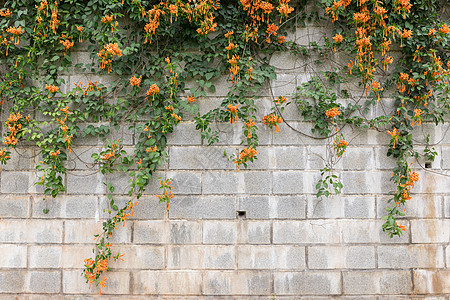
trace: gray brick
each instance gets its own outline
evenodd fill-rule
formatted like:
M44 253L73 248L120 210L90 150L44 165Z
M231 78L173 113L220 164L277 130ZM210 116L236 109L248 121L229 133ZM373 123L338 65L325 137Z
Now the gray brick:
M12 220L7 222L0 222L0 242L21 243L62 243L62 222L54 220Z
M100 292L99 288L94 285L96 284L91 285L91 289L89 289L89 284L86 284L86 279L82 276L80 276L82 270L63 270L63 290L65 294L79 294L81 293L89 295L90 294L97 294ZM110 271L104 276L108 278L106 286L102 291L102 295L113 294L130 294L130 276L129 272L121 271Z
M65 165L68 169L73 170L89 170L91 171L98 170L98 165L96 165L91 157L93 153L99 153L103 150L101 146L93 147L82 147L78 146L78 147L73 148L71 153L68 153L68 160Z
M103 181L113 184L114 188L114 193L112 194L119 195L128 195L128 193L130 189L130 182L129 182L131 178L129 174L129 172L114 172L114 173L106 175ZM106 191L106 188L103 182L97 182L98 185L102 185Z
M92 251L93 247L92 245L81 245L83 246L77 245L70 244L62 246L62 251L61 260L62 268L66 269L68 268L72 269L75 268L80 269L84 268L84 260L88 258L93 258L94 255Z
M27 264L27 248L26 246L11 244L0 244L0 268L25 268ZM0 292L2 290L0 287ZM0 286L1 287L1 282Z
M308 199L308 218L375 218L375 201L374 197L354 197L334 196L327 198L318 198L312 195Z
M75 171L67 174L67 194L104 194L106 191L105 185L103 184L104 178L100 172L95 173L91 172L85 172Z
M444 251L442 247L433 245L420 245L398 246L378 246L378 268L394 268L398 269L413 268L444 268Z
M202 190L204 194L232 194L240 192L240 185L244 185L244 175L242 175L242 172L238 173L236 171L226 172L205 172L202 184Z
M445 219L441 220L435 219L437 220L411 220L412 243L448 243L450 240L450 219Z
M159 203L159 199L155 196L146 196L144 195L137 200L133 199L133 203L138 202L138 205L133 207L133 215L130 219L144 219L151 220L164 219L167 208L167 203ZM105 218L109 217L109 206L110 200L106 197L100 197L100 218ZM115 196L114 199L115 204L120 208L126 207L124 206L131 198L127 196ZM116 213L113 210L112 213Z
M243 222L239 223L239 243L258 244L271 244L271 223L264 221L250 221L248 222Z
M190 221L172 221L169 223L170 229L170 244L201 244L202 240L202 225L200 222Z
M252 197L238 197L238 211L242 211L246 212L246 218L253 219L270 219L270 202L271 197L267 196L254 196Z
M239 270L237 271L210 271L205 274L203 285L204 294L209 295L271 295L271 277L270 272L243 270ZM243 297L243 299L248 299L248 297ZM214 296L215 300L218 296Z
M61 285L61 273L58 271L33 271L28 274L27 279L27 286L26 290L29 292L38 293L59 293Z
M331 243L340 243L341 241L340 232L336 222L329 220L325 221L274 221L273 226L273 244L288 244L311 243L315 243L319 244L324 243L328 244Z
M2 170L5 171L34 170L33 162L34 164L34 153L32 148L28 148L16 147L15 149L11 151L10 159L7 162L7 164L2 166Z
M66 243L93 243L94 235L102 233L102 222L98 221L84 220L76 220L78 221L67 220L65 223L65 235L64 239ZM122 227L122 223L118 224L118 229L113 234L111 240L110 238L111 243L129 243L131 239L131 225L130 221L125 223L125 228Z
M295 132L284 123L279 124L279 133L276 133L274 128L273 144L278 145L304 145L311 144L309 145L325 144L324 140L318 140L306 137L300 133L311 135L311 124L309 123L290 122L289 125L301 133Z
M255 197L242 197L238 198L238 211L246 211L246 217L250 219L267 219L271 218L288 219L305 219L305 209L306 203L305 197L299 196L280 196L276 197L266 196L257 196Z
M286 96L290 95L295 92L297 84L297 79L295 75L281 74L277 75L277 80L272 81L271 86L272 92L274 97L282 96Z
M212 196L204 197L196 196L194 197L180 196L174 198L171 202L169 214L171 219L236 219L236 201L234 197L230 196Z
M411 193L412 199L407 202L405 214L410 217L417 218L442 218L442 197L429 194L425 194L419 195ZM380 217L386 214L385 208L393 206L393 202L389 203L387 201L393 197L378 197L377 202L377 206L378 216Z
M440 193L445 194L450 194L450 186L448 177L424 171L417 171L419 174L419 180L416 184L413 192L417 193L438 194Z
M450 266L450 246L447 246L446 249L446 267L449 268Z
M204 169L235 170L235 164L230 160L223 156L225 150L228 155L230 155L236 152L234 148L226 147L218 147L214 146L204 147L176 147L172 146L169 150L169 166L171 170L182 169L191 170Z
M239 193L262 194L267 194L271 192L271 187L272 175L268 172L248 172L244 171L236 172L235 171L229 172L211 172L211 171L204 174L202 190L204 194L224 194Z
M160 244L167 243L169 239L169 222L157 220L151 221L135 221L134 224L133 239L134 243L139 244Z
M167 178L173 178L173 190L177 195L182 194L201 194L201 172L167 172Z
M0 273L0 292L5 293L23 293L25 289L25 280L26 272L22 271L8 270L1 270Z
M196 130L194 123L183 122L178 124L176 128L173 133L167 134L167 141L168 145L201 145L201 132Z
M0 218L21 218L28 217L29 213L29 201L30 197L25 195L21 195L17 196L13 195L2 195L0 199Z
M343 292L348 295L355 294L381 294L379 293L388 294L407 294L411 293L412 289L411 275L409 271L371 271L367 272L361 271L343 272Z
M29 268L60 268L61 266L62 251L62 247L58 246L29 246Z
M341 160L342 168L345 170L368 170L373 169L375 165L374 160L374 156L372 148L366 148L348 147Z
M318 247L308 247L308 265L310 269L366 269L375 268L376 264L375 255L375 248L371 246L357 246L337 247L322 246Z
M116 255L117 253L124 254L123 258L124 262L120 260L115 261L111 261L110 266L115 269L131 269L135 270L144 269L160 269L164 268L165 259L164 256L164 247L160 246L151 246L134 245L130 246L123 246L113 247L113 254Z
M278 295L333 295L341 293L340 273L336 272L325 272L320 272L279 272L274 274L275 288L275 294Z
M238 223L234 221L203 221L203 244L235 244L237 241Z
M213 270L222 269L236 269L236 248L232 246L221 246L217 245L211 246L202 246L204 253L204 260L202 269L215 269Z
M383 174L380 172L375 172L371 173L363 172L344 172L342 175L343 193L348 194L367 194L378 193L382 191L381 187L380 176ZM383 192L388 192L387 190Z
M134 293L140 295L140 294L177 295L198 295L201 293L202 283L202 273L198 271L179 271L175 272L171 271L139 271L134 273Z
M28 172L3 171L1 174L1 193L6 194L20 194L29 193L33 191L33 184L34 184L32 176L33 175Z
M288 171L284 172L273 172L273 194L295 194L303 192L303 172L297 172L293 171L291 172Z
M305 247L289 246L275 246L253 245L244 245L237 248L238 264L238 269L248 269L293 270L301 270L305 269Z

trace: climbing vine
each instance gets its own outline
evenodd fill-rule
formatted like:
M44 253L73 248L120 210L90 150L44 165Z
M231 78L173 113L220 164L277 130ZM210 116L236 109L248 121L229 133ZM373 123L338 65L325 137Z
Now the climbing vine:
M123 259L123 254L113 254L109 239L120 224L130 217L146 187L153 178L156 168L167 159L167 134L172 133L187 113L194 115L195 126L207 143L212 144L219 140L219 134L212 124L219 122L241 124L244 129L239 153L228 155L238 170L252 163L258 156L258 126L264 124L278 133L281 122L292 128L282 115L288 105L296 105L304 119L312 124L311 133L295 131L299 134L328 141L333 157L321 171L322 177L316 185L318 197L340 193L343 186L333 168L349 146L341 130L347 126L378 130L391 137L387 155L398 159L391 178L395 186L383 227L391 236L400 235L405 228L395 220L402 212L419 177L411 168L411 158L433 160L436 153L427 141L424 154L415 150L411 131L425 122L442 123L449 110L450 29L442 17L442 4L436 0L326 0L308 1L272 0L170 0L164 1L142 0L32 0L3 1L0 13L0 58L2 65L0 88L3 108L11 113L5 123L4 148L0 150L0 167L11 158L11 150L21 141L31 142L40 149L42 158L36 168L43 174L35 184L43 186L45 195L56 197L65 190L63 177L68 171L65 163L77 138L99 137L105 140L102 151L92 154L92 159L106 179L109 218L103 222L103 232L97 235L93 258L85 259L84 275L88 283L104 287L108 278L102 274L109 269L109 261ZM351 55L347 65L330 67L329 71L317 72L292 95L273 97L272 111L260 120L256 117L258 92L276 77L276 69L269 64L272 53L282 51L308 58L316 56L318 64L340 53ZM301 46L285 37L299 23L312 21L333 22L333 36L320 45L315 42ZM200 115L197 100L215 90L214 82L229 77L231 87L219 107ZM106 176L116 171L128 173L130 177L129 200L120 208L114 200L115 187ZM127 152L121 140L106 140L114 130L125 126L136 135L134 153ZM99 75L109 79L107 84L97 81L69 82L67 73ZM157 198L168 204L173 197L171 179L160 178L162 192ZM339 85L358 79L363 95L353 95ZM79 62L74 59L80 49L91 54L89 61ZM380 116L371 117L367 112L377 104L385 108ZM395 100L394 107L389 108L383 103L387 98ZM305 9L310 1L317 9L310 11Z

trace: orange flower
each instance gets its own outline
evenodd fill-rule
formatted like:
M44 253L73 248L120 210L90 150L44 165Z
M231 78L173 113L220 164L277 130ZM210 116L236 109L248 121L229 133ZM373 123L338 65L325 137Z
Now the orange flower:
M337 34L332 38L334 39L336 43L341 43L343 40L343 36L339 33Z
M104 23L111 23L113 21L114 17L113 15L104 15L106 16L102 17L101 22Z
M55 93L60 89L57 86L53 85L46 85L46 88L49 92L48 98L51 98L51 93Z
M327 118L331 117L332 118L334 119L334 117L338 116L342 113L340 112L338 107L333 107L335 108L332 108L326 111L326 113L325 113Z
M428 33L429 36L434 36L434 35L436 32L437 31L433 28L431 28Z
M285 43L286 39L285 41L285 36L278 36L278 40L277 40L279 44Z
M443 34L446 34L450 32L450 27L448 25L444 24L439 28L439 32Z
M196 101L196 100L193 96L189 96L187 99L189 103L192 103Z
M4 10L0 11L0 16L4 17L8 17L11 16L12 13L11 12L9 9Z
M404 29L401 35L403 39L404 38L408 38L407 39L411 38L412 34L412 32L413 31L409 30Z
M154 98L155 94L159 93L160 90L159 89L157 85L155 84L153 84L147 91L147 95L146 99L148 100L148 96L152 96L154 101Z
M238 108L239 104L234 105L234 106L228 103L227 110L231 112L230 123L232 123L232 124L236 122L237 124L238 120Z
M66 50L71 49L69 48L73 47L74 43L67 39L68 40L60 40L60 43L62 43Z
M139 78L138 78L134 76L133 75L130 79L130 85L134 86L139 87L142 77L141 75Z

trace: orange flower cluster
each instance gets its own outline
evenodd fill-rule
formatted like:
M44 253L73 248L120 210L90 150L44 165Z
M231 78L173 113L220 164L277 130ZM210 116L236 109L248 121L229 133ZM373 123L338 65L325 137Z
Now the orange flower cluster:
M391 131L387 131L388 134L391 135L392 139L394 140L393 147L394 148L396 147L394 146L398 143L398 139L401 133L397 128L395 128Z
M425 112L420 109L415 109L414 112L413 120L412 122L412 126L420 126L422 121L422 117L420 116Z
M108 71L109 74L112 70L112 69L110 65L112 62L114 58L114 56L122 56L122 52L117 44L118 43L112 43L108 44L102 49L100 51L97 55L98 57L102 58L102 61L99 67L103 69L107 66L109 66Z
M48 98L51 98L51 94L54 93L55 93L60 89L57 86L53 85L46 85L46 89L49 91Z
M400 181L406 176L400 175L399 175L396 182L402 189L401 190L397 192L399 197L399 201L396 204L400 207L401 204L404 204L406 209L405 201L409 200L411 199L410 192L413 187L414 189L415 181L416 183L419 179L419 174L415 172L410 170L408 166L406 180L406 183L400 183ZM394 178L395 174L393 174Z
M139 87L140 84L142 79L142 76L138 77L132 76L130 79L130 85L133 86Z
M11 114L6 122L6 124L8 127L9 132L8 135L4 138L4 142L6 145L10 145L14 150L14 148L18 141L17 136L21 129L22 129L22 124L18 121L23 118L19 111L17 114Z
M235 55L233 55L233 57L227 61L230 65L229 69L231 77L231 79L234 83L238 83L240 79L239 66L239 56Z
M71 145L73 134L69 136L67 133L68 127L65 123L66 120L69 113L69 107L67 106L65 107L60 109L65 115L64 119L60 119L56 118L56 119L60 124L58 132L58 135L60 135L62 131L64 141L69 149L69 152L71 152Z
M153 101L154 100L155 94L159 93L160 90L159 89L157 85L155 84L154 84L148 89L146 94L147 94L146 100L148 100L148 97L151 96L152 96Z
M286 17L295 9L287 4L291 1L289 0L280 0L279 7L277 7L277 11L279 12L281 16Z
M116 152L116 151L119 147L119 145L114 143L112 143L109 151L102 155L101 160L105 162L110 160L114 158L115 158Z
M275 36L277 35L277 32L279 28L277 25L273 24L269 24L266 31L267 35L266 42L268 43L272 42L270 40L270 38L272 35Z
M82 84L82 82L76 83L73 84L76 86L76 92L79 92L79 90L83 91L84 95L88 95L90 91L94 91L92 92L98 91L102 92L103 87L98 87L97 84L98 84L97 81L93 82L90 79L88 82L88 86ZM103 94L101 94L100 98L103 99Z
M336 151L337 156L340 158L341 158L346 149L348 144L349 143L342 139L335 139L334 141L334 145L333 147Z
M19 35L25 32L24 31L20 26L16 28L17 27L10 26L7 30L6 28L6 32L10 33L14 36L11 37L11 41L15 41L14 42L15 45L19 44Z
M113 23L114 17L113 15L104 15L106 16L102 17L101 22L106 24L110 24L111 26L111 31L113 32L116 27L117 29L118 23L118 22Z
M188 102L188 103L192 103L196 101L195 97L191 96L190 96L187 98Z
M240 153L239 158L236 158L234 161L235 165L236 163L237 171L239 171L239 166L242 164L244 164L249 161L253 161L253 160L258 152L251 146L247 147L249 148L244 148Z
M450 32L450 28L447 24L443 24L439 29L439 32L443 34L448 34Z
M174 113L171 114L171 116L177 121L179 122L183 119L181 117Z
M156 152L157 151L157 147L156 144L153 148L151 147L147 148L146 151L146 152L150 153L151 152Z
M89 289L91 288L91 284L97 281L97 277L99 277L101 273L102 273L108 269L108 259L103 259L99 260L96 264L94 260L89 258L84 260L85 268L86 266L85 272L85 276L87 280L88 278L89 284ZM105 287L106 285L107 277L105 277L99 282L100 288L100 296L101 294L101 289ZM110 244L106 245L104 246L110 246L108 245Z
M286 103L287 102L287 98L283 96L281 96L277 97L274 101L274 103L278 105L282 105Z
M238 122L238 108L239 104L234 105L228 104L227 107L227 111L230 111L231 114L230 119L230 123L232 123L233 124Z
M80 32L79 41L81 44L83 40L82 41L83 27L81 26L76 26L77 30Z
M51 20L50 25L54 34L56 34L56 29L57 25L61 22L58 19L58 10L57 8L58 4L56 0L55 0L53 10L52 8Z
M0 16L3 17L10 17L12 13L11 12L9 9L4 10L0 11Z
M334 107L330 109L325 112L327 118L332 118L332 123L334 123L334 118L340 115L342 113L340 112L338 107Z
M2 149L0 149L0 171L2 171L2 168L3 164L6 164L6 161L10 159L10 155L9 155L10 153L4 148Z
M343 40L343 36L339 33L337 34L333 37L333 40L337 43L341 43Z
M160 180L160 188L164 190L163 191L160 195L155 195L159 200L160 204L162 202L167 202L167 210L169 210L169 206L170 200L174 198L174 196L172 192L170 191L173 187L171 186L172 182L171 178L166 180Z
M65 50L67 50L71 48L72 46L73 48L74 43L70 41L71 36L67 37L67 36L63 34L60 41L65 48Z
M283 121L281 117L277 115L272 113L273 114L269 114L263 117L263 122L271 128L273 128L274 125L276 129L276 133L280 132L279 131L278 124L282 123Z
M244 122L244 123L247 127L248 132L247 136L248 138L252 138L252 133L251 128L255 126L257 124L250 118L249 118L248 122Z

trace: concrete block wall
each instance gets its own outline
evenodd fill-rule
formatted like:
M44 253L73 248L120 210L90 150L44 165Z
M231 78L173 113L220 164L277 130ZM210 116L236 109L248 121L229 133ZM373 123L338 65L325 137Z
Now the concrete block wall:
M157 201L158 180L150 184L135 211L135 216L116 232L113 239L114 249L124 254L125 261L112 263L106 287L100 298L123 299L351 299L450 299L450 124L436 128L425 123L417 132L417 141L430 132L432 141L440 142L435 148L439 154L430 171L412 165L421 176L407 207L406 216L399 221L407 227L403 237L390 238L380 230L389 192L395 188L389 180L395 161L386 157L388 136L383 133L345 128L345 138L351 142L344 156L337 164L335 172L344 185L343 194L327 199L316 199L314 188L327 157L326 141L310 139L281 124L279 133L264 127L260 119L270 111L270 92L266 89L257 100L259 121L259 136L258 159L246 169L236 172L234 164L223 157L223 152L236 153L240 150L241 124L215 124L220 131L221 143L208 147L188 116L168 138L169 161L155 173L155 177L173 178L175 196L168 209ZM93 235L100 231L103 219L107 217L104 178L91 163L90 154L100 150L102 143L98 138L78 140L67 163L70 170L64 180L68 191L54 199L43 196L42 190L33 184L39 176L34 167L39 158L39 150L32 147L18 146L12 155L12 159L0 174L0 299L88 299L97 297L98 289L88 286L81 275L84 259L92 255ZM269 84L275 95L288 96L318 68L313 61L278 53L271 59L278 71L278 79ZM302 44L313 41L322 42L321 34L326 28L312 24L307 28L300 28L289 37ZM219 103L230 84L225 79L216 83L216 93L198 100L201 111L205 112ZM116 201L123 204L127 199L128 176L119 173L108 177L116 186ZM297 109L293 106L284 113L291 126L308 134L311 124L303 122ZM66 83L87 81L90 77L107 84L108 76L72 73L67 75ZM131 152L136 133L125 130L114 135L122 138ZM73 54L74 63L90 62L89 53L81 51Z

